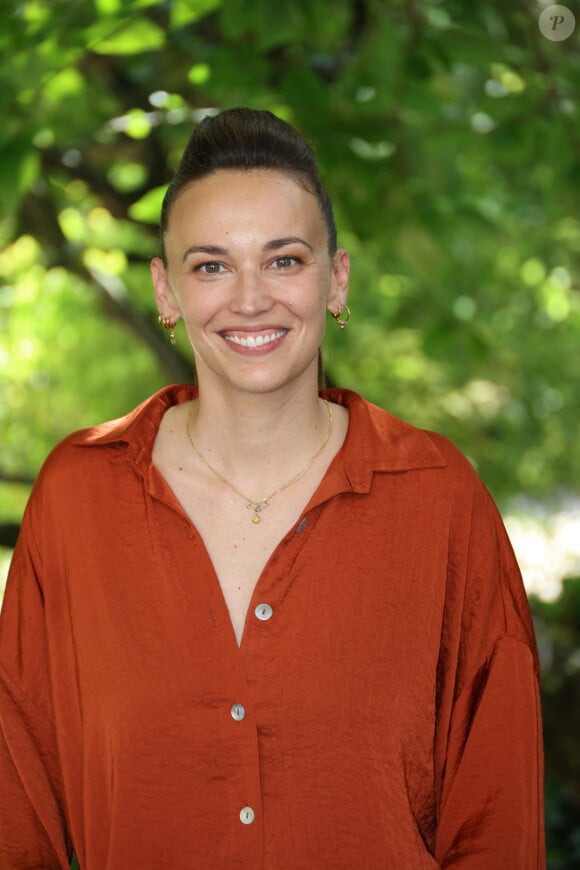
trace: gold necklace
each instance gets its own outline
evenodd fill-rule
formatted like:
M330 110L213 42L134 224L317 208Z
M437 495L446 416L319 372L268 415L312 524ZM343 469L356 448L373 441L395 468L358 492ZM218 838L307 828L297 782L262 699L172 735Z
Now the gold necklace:
M316 460L321 455L329 440L332 432L333 422L333 415L330 403L324 399L329 419L329 426L325 437L316 452L312 455L303 469L288 481L264 498L257 500L250 499L239 490L205 459L194 442L190 431L190 427L194 405L192 403L186 423L186 433L190 443L198 457L215 476L245 500L248 508L253 510L252 523L257 524L261 522L260 512L269 505L269 500L297 482L306 474Z

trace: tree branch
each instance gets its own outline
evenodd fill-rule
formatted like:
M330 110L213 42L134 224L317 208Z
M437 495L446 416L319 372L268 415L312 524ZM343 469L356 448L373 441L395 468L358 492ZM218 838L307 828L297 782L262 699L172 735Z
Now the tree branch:
M140 341L147 345L170 381L175 382L190 382L193 377L193 363L169 345L161 329L156 326L156 317L149 318L132 304L123 293L124 288L119 278L114 280L121 292L117 292L112 279L89 270L71 246L60 229L53 201L46 190L29 194L23 201L21 215L27 232L49 244L52 249L51 261L55 265L59 265L81 278L98 296L103 312L109 318L116 321L131 332Z

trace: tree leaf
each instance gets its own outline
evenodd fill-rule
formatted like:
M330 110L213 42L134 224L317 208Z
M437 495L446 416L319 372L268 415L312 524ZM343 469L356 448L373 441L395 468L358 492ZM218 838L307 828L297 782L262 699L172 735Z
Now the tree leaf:
M114 25L108 22L103 22L89 31L88 36L90 49L98 54L111 55L130 55L143 53L149 51L154 51L163 47L166 41L166 36L163 30L151 21L145 18L137 18L132 20L121 22Z
M133 219L145 223L158 224L163 199L168 185L164 185L151 190L130 206L129 210L129 214Z

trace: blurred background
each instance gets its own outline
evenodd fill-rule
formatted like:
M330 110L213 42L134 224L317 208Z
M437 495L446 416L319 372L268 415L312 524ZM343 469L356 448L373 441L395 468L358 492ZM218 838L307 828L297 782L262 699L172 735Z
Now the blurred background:
M548 853L550 870L580 868L580 298L578 278L580 259L580 9L567 3L579 26L564 38L557 19L541 31L538 20L547 3L443 0L123 0L3 0L0 25L0 598L24 506L37 471L50 448L70 431L123 414L165 383L192 380L190 353L182 332L174 350L157 325L147 261L157 253L157 222L163 190L194 125L207 113L238 105L268 109L297 125L314 145L335 206L340 239L353 260L349 329L328 331L325 357L328 382L351 388L409 421L445 433L467 454L500 505L521 564L535 617L543 668Z

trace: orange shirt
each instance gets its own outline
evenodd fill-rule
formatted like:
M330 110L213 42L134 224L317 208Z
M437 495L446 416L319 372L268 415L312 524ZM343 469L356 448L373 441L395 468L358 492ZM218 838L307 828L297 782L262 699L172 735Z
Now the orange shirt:
M464 457L442 437L413 428L344 389L322 394L350 408L348 438L301 516L280 542L256 585L241 644L238 648L221 590L202 540L150 458L154 439L166 407L193 398L195 388L179 385L160 392L127 417L69 437L49 457L34 488L12 564L0 626L0 868L66 868L73 846L83 870L358 870L431 870L436 867L482 870L534 870L544 867L541 732L535 642L524 590L502 523L491 499Z

